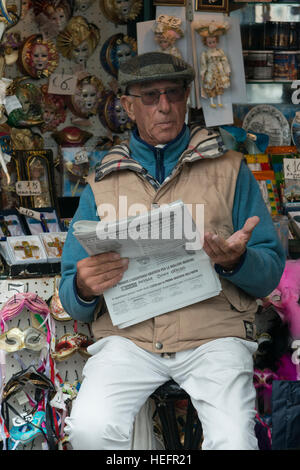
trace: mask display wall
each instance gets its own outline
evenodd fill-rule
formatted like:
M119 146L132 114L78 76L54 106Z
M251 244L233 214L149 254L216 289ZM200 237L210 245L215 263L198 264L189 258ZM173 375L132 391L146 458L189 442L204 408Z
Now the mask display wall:
M81 66L85 67L90 56L92 55L100 40L100 32L97 26L91 23L88 23L84 17L80 16L74 16L69 22L67 26L57 37L57 49L63 56Z
M101 49L100 54L100 60L103 68L111 75L117 78L120 64L124 62L133 56L137 55L137 43L135 39L121 33L112 36L106 40Z
M2 114L0 121L1 130L11 139L13 150L18 152L41 149L53 151L56 190L61 196L60 145L81 147L88 140L90 149L96 148L100 136L111 142L127 139L130 125L117 97L114 106L111 91L117 93L116 81L119 65L130 56L135 55L137 51L136 39L128 37L126 23L108 21L101 9L99 0L7 0L8 7L14 2L17 7L18 23L6 24L0 47L0 56L3 60L3 77L13 80L9 90L8 100L1 106ZM104 96L108 96L105 109L106 114L102 121L98 117ZM5 175L8 162L0 163L0 169ZM4 204L0 197L0 210ZM140 2L132 2L136 6ZM1 89L3 96L6 91Z
M103 84L101 80L95 76L88 75L78 81L75 94L70 96L66 96L66 103L69 108L75 115L83 118L87 118L97 113L98 107L104 88Z
M104 15L111 21L117 24L125 24L130 21L134 21L137 17L141 11L143 4L142 0L100 0L100 7Z
M19 64L20 68L23 73L32 77L33 78L38 79L49 76L57 68L59 61L59 56L53 41L43 39L41 35L33 35L25 40L19 51Z

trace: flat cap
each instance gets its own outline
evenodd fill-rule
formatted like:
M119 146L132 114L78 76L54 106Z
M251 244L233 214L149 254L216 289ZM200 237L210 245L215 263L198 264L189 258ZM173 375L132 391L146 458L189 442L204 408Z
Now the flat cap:
M118 81L122 91L125 92L127 87L132 84L148 82L160 80L185 80L187 84L193 81L195 74L194 69L182 59L167 53L159 52L151 52L131 57L131 58L119 66Z

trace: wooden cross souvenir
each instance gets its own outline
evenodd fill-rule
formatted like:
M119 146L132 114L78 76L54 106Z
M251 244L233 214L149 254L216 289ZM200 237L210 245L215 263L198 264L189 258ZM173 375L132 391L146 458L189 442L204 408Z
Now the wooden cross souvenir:
M65 243L57 238L59 237L55 237L53 242L47 242L47 244L49 247L53 247L57 248L58 252L58 256L62 257L62 251L64 244Z
M23 250L24 252L25 257L23 258L32 258L34 257L33 252L35 250L39 250L39 247L35 245L30 245L28 241L22 241L21 245L18 245L14 246L14 250L17 251ZM39 259L39 256L35 256L36 259Z

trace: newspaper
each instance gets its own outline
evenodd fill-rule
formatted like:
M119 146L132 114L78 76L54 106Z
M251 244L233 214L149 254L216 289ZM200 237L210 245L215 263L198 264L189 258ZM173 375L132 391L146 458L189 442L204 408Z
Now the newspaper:
M202 301L219 294L221 290L221 284L208 256L202 248L201 237L188 209L182 201L177 201L171 204L163 206L135 217L125 218L112 222L79 221L74 223L74 235L90 255L111 251L117 252L123 257L129 258L129 265L123 276L122 280L115 286L104 292L104 298L113 324L121 328L127 327L153 317Z

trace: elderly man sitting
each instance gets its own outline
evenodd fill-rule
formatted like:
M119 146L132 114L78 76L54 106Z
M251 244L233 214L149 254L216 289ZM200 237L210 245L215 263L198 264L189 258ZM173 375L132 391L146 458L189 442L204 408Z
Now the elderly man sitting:
M92 324L96 342L89 350L92 355L84 366L83 382L67 422L67 429L73 449L103 449L130 450L133 423L141 407L157 387L172 378L190 395L202 423L204 436L203 449L258 449L254 429L255 405L255 390L253 386L253 354L256 350L254 318L257 306L255 298L268 295L278 283L284 268L284 253L257 184L239 152L225 149L220 136L210 130L198 128L190 129L185 123L187 103L194 71L187 63L171 55L155 52L133 57L120 67L119 83L123 91L121 102L128 115L136 124L129 141L110 150L90 177L73 220L98 220L97 207L104 203L113 204L118 215L120 196L127 197L127 206L141 202L150 210L153 204L160 205L181 199L186 204L204 204L205 227L204 248L221 281L223 291L216 296L121 329L113 325L103 301L103 293L120 281L130 262L115 253L105 253L89 257L74 237L71 225L63 251L60 297L65 310L74 318Z

